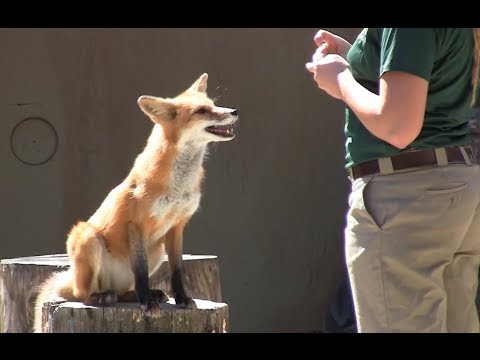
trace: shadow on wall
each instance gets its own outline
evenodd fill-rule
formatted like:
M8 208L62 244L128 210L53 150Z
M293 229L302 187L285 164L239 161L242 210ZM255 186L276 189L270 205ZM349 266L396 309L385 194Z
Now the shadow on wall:
M341 280L334 292L326 317L324 332L331 333L357 333L354 307L350 284L348 279L348 275L345 275Z

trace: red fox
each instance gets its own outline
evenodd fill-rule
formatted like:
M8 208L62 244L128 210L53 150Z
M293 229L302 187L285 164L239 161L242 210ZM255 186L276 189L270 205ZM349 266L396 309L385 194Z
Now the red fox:
M196 308L195 302L184 289L182 260L183 250L183 229L199 206L201 195L201 185L204 175L203 162L208 143L232 140L235 136L233 127L238 118L237 109L216 106L206 93L208 75L204 73L184 92L174 98L162 98L150 96L139 96L138 106L154 123L153 129L143 152L138 155L128 176L109 193L99 208L86 222L80 221L70 231L66 244L70 265L68 270L53 274L41 285L35 306L33 332L42 332L42 307L45 302L57 300L78 301L87 304L112 304L118 301L138 301L146 317L159 310L159 303L169 301L164 291L149 289L149 276L156 271L164 259L165 249L168 256L171 274L171 285L177 307Z

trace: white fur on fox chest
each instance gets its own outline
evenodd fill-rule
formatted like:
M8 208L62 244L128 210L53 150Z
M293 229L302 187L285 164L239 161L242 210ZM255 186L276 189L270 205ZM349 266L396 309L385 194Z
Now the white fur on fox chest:
M169 216L162 221L162 225L156 229L154 233L152 233L149 240L152 241L156 241L166 233L174 224L177 219L192 216L199 206L201 196L199 192L193 193L186 193L178 196L167 196L158 198L154 203L151 210L151 216L161 219L166 214L173 214L174 216Z
M199 190L200 175L199 171L203 160L204 149L196 152L187 151L180 156L175 163L174 168L172 173L171 186L169 193L156 199L153 203L150 215L161 220L161 224L150 236L150 241L156 241L166 233L174 224L178 219L188 217L193 215L200 204L201 194ZM168 214L168 218L164 216Z

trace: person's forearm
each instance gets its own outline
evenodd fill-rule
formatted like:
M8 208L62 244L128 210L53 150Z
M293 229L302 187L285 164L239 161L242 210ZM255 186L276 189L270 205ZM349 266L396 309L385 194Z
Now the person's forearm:
M398 148L402 149L409 145L417 136L420 129L414 124L409 124L408 121L402 121L401 116L401 111L396 111L390 107L386 106L381 97L371 92L365 88L354 79L350 71L347 69L338 75L338 81L342 96L344 102L357 116L362 123L372 134L381 139Z

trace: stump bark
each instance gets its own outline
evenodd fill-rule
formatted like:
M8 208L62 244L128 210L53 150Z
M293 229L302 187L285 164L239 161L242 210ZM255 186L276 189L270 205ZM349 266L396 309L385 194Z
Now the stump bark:
M170 299L169 303L160 304L161 310L159 314L145 317L137 303L119 303L113 306L100 307L96 306L89 306L75 302L66 302L46 303L43 309L43 321L42 325L44 333L224 333L228 331L228 308L227 304L195 299L197 309L187 309L177 308L173 299Z
M0 260L0 323L3 327L2 331L18 333L32 332L33 314L33 307L39 285L54 271L66 270L69 266L67 257L64 253L54 255L38 256ZM216 302L222 302L218 262L217 256L207 255L193 255L183 254L185 273L185 286L191 297ZM164 290L169 296L173 296L170 283L170 273L168 263L168 257L166 260L152 276L150 280L151 288Z

